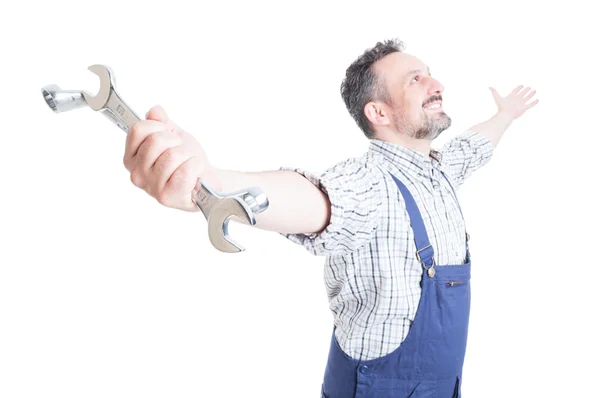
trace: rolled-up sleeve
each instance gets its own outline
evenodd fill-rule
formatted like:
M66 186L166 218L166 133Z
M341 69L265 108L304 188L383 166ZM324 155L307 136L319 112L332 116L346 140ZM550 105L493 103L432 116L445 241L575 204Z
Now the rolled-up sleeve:
M468 130L447 142L440 151L442 155L442 162L449 172L456 188L462 185L466 179L475 171L489 162L493 154L494 147L491 140L479 132Z
M325 229L319 233L307 234L280 234L288 239L301 245L314 255L337 255L352 252L368 242L371 238L379 222L382 203L382 198L380 194L383 181L382 175L376 167L370 165L364 160L351 159L340 163L327 170L319 175L296 168L282 167L281 170L291 170L300 174L328 195L331 206L331 213L329 222Z

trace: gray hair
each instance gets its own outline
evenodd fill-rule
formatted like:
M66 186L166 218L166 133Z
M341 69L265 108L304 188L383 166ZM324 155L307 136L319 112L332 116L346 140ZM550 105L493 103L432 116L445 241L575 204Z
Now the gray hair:
M383 42L379 42L373 47L368 49L349 66L346 71L346 75L341 84L340 92L348 111L367 138L372 139L375 133L371 124L364 112L364 108L366 104L372 101L380 101L391 102L384 80L373 71L373 64L387 55L391 53L404 51L405 47L404 43L397 39L390 39Z

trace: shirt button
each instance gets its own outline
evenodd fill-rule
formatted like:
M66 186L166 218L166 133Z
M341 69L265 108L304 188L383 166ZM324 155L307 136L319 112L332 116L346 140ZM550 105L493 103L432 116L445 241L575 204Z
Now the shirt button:
M367 373L369 369L368 366L364 365L361 365L359 368L360 373L364 373L363 374Z

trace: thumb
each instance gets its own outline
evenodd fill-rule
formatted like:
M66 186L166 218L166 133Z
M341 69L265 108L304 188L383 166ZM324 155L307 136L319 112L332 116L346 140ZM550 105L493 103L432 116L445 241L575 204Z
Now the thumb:
M167 123L168 121L168 116L166 112L161 106L158 105L153 107L148 111L146 115L146 119L151 120L159 121L160 122Z
M500 101L501 99L501 97L495 88L491 87L489 87L490 91L491 91L494 98L496 102Z

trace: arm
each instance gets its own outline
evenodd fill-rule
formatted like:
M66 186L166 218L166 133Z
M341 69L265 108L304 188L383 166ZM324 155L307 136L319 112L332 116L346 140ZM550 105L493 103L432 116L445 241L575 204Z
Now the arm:
M289 240L302 246L314 255L339 255L348 253L367 243L376 229L380 219L382 200L381 187L383 183L381 172L364 157L345 160L317 175L298 168L283 168L277 171L247 173L212 169L203 177L204 181L222 192L229 192L253 186L261 187L269 199L269 208L262 213L256 215L256 227L277 232Z
M520 92L523 86L518 86L506 97L501 97L494 88L490 88L499 110L493 117L486 121L473 126L463 134L456 137L445 144L441 151L443 163L454 182L455 188L459 188L470 175L484 165L490 160L494 150L504 133L513 121L520 116L527 110L537 104L538 100L526 105L527 101L535 94L535 90L527 94L529 87Z
M320 255L348 253L367 242L376 229L380 219L382 174L378 168L369 163L367 158L348 159L317 175L298 169L288 168L263 172L242 172L217 169L211 165L203 149L195 137L187 133L172 122L161 107L154 107L148 113L145 120L138 121L131 129L127 137L123 161L133 183L153 197L164 206L191 212L199 211L194 201L199 182L204 182L216 191L224 193L237 191L253 186L261 188L268 197L269 207L263 212L256 215L257 227L277 232L294 242L302 245L313 254Z
M535 90L529 92L530 88L528 87L524 89L522 85L515 88L507 97L501 97L494 88L490 88L494 97L494 99L498 107L498 111L493 117L486 121L470 128L471 131L478 132L490 139L494 148L495 148L503 135L512 122L523 114L527 110L539 103L537 99L530 104L526 104L535 94Z
M325 193L298 173L286 170L280 170L261 172L242 172L213 169L209 169L203 178L203 181L217 191L225 193L239 190L253 186L260 187L268 197L269 207L263 212L256 215L256 227L285 234L289 233L294 234L303 233L308 234L321 232L329 222L330 216L330 205L328 197Z
M480 133L486 137L491 140L493 148L495 148L500 140L504 132L505 132L512 122L511 116L503 112L499 111L493 117L486 121L473 126L469 130Z
M196 138L173 123L161 107L154 107L148 113L145 120L141 120L133 126L127 137L123 161L126 168L131 173L130 178L134 185L142 189L164 206L191 212L200 211L194 201L197 185L201 180L218 192L227 193L255 186L261 188L268 197L269 207L263 212L256 215L256 227L283 233L319 233L326 227L330 218L330 204L327 196L324 192L301 175L292 171L241 172L220 170L210 164L204 150Z

